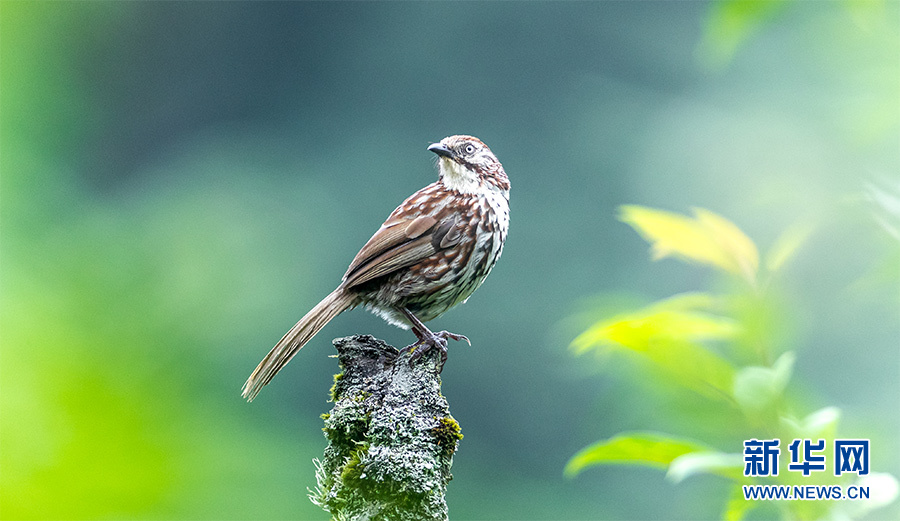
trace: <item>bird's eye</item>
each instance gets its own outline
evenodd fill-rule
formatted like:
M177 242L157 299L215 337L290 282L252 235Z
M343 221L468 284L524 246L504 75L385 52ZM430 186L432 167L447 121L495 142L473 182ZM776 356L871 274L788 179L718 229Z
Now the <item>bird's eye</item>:
M470 144L466 144L464 148L464 152L468 155L474 154L475 150L475 149L474 145Z

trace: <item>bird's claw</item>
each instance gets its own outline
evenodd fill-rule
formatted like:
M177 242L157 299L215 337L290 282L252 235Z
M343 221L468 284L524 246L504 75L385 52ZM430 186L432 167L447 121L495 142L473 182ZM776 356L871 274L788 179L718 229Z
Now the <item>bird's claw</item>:
M464 335L452 333L445 330L435 333L435 335L440 337L446 341L446 339L452 339L458 341L465 340L470 347L472 345L470 340Z
M410 352L410 364L414 363L426 353L433 348L439 349L441 353L441 358L439 372L441 372L446 361L448 352L447 345L448 338L456 341L465 340L471 347L471 341L464 335L452 333L448 331L440 331L434 333L421 335L417 342L407 347L404 351Z

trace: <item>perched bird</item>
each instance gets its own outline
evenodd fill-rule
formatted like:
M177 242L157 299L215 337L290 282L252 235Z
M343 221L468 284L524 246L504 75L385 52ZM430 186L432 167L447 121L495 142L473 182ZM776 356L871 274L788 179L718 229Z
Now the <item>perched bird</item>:
M411 346L415 358L432 348L439 348L445 361L447 339L468 340L465 336L443 331L433 333L423 323L435 318L466 299L479 287L500 257L509 227L509 181L501 164L487 146L476 137L457 135L448 137L427 147L438 156L439 180L414 193L395 209L354 258L338 287L295 324L263 359L243 386L242 395L250 402L275 375L320 329L341 312L362 305L391 323L405 329L411 328L419 341Z

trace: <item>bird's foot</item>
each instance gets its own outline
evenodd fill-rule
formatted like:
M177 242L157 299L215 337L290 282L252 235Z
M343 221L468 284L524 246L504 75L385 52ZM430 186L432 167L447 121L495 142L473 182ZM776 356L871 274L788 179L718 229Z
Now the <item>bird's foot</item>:
M407 347L405 350L410 353L410 363L414 362L420 358L430 350L436 348L440 350L441 356L439 372L441 372L446 361L448 352L447 345L449 339L457 341L464 340L470 345L472 344L466 336L445 331L433 332L427 329L424 331L413 330L418 338L417 342Z
M471 348L471 342L465 335L457 334L444 330L433 334L445 340L452 339L456 341L460 341L465 340Z
M441 360L439 370L440 373L447 358L447 342L449 338L457 341L464 340L471 346L471 342L466 336L449 332L445 330L434 333L429 329L411 312L405 308L401 308L402 312L406 315L412 326L412 331L417 336L418 341L404 349L404 351L410 353L410 363L413 363L434 347L441 351Z

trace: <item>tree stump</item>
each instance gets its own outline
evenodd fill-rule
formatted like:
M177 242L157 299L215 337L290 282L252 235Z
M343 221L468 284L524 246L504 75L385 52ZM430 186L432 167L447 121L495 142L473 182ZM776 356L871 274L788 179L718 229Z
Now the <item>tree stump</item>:
M448 403L440 391L440 351L434 348L412 363L409 354L367 334L334 339L342 372L336 376L332 390L333 410L323 416L325 435L329 442L321 461L315 460L318 487L309 494L312 501L330 513L335 520L445 520L449 517L444 495L451 477L452 457L462 436L459 425L450 415Z

